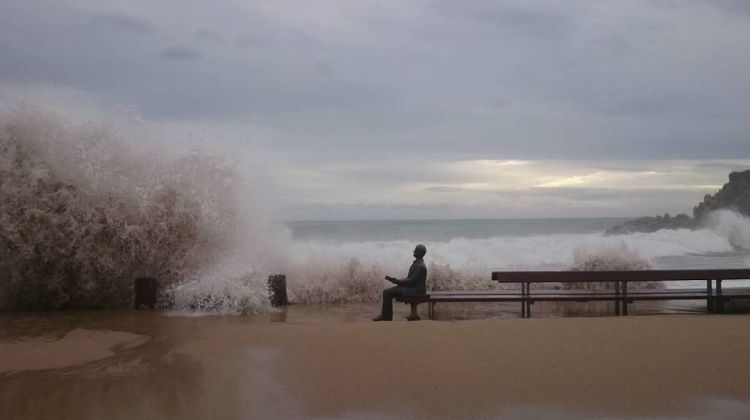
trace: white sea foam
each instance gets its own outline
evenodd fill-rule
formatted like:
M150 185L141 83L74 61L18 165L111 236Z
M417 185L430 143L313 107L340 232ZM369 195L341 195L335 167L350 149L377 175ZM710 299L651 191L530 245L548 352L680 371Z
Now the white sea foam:
M243 176L237 167L252 167L222 158L222 154L186 151L173 141L171 146L157 146L148 125L131 113L98 113L85 119L78 113L23 102L0 110L0 250L0 308L121 307L131 304L133 277L156 276L165 288L165 299L179 309L225 313L254 311L267 307L266 278L277 271L288 275L290 298L299 302L375 302L388 284L383 275L404 276L411 261L410 250L422 239L338 243L312 239L290 241L287 229L273 223L268 203L273 201L265 186L267 179L258 181L251 170ZM436 289L486 289L496 287L489 278L492 270L565 269L578 267L627 268L658 266L659 258L730 253L750 249L750 221L727 210L709 216L705 227L697 230L670 230L607 237L597 233L511 236L426 242L430 288Z
M605 236L601 234L567 234L479 239L456 239L440 242L427 242L428 282L432 289L488 289L496 287L489 276L492 270L617 269L646 269L656 265L654 261L660 258L733 252L737 250L739 232L743 232L750 227L750 220L739 215L730 213L717 216L719 221L708 228L693 230L663 230L651 233ZM301 302L350 302L377 301L382 288L391 285L381 279L386 275L404 276L411 261L410 254L414 242L400 240L345 243L338 244L309 241L294 242L291 246L292 259L289 270L291 295ZM678 285L690 288L692 282Z
M726 238L731 245L737 248L744 249L750 249L750 219L742 215L730 210L717 210L708 215L706 219L705 226L712 232L722 237Z
M0 244L0 308L120 307L131 305L133 277L157 276L166 296L179 306L232 313L255 309L264 302L265 277L283 262L278 247L284 242L284 229L272 229L263 206L268 202L262 194L263 186L239 174L236 163L216 155L170 147L159 147L145 123L128 113L95 113L90 120L50 103L24 102L4 106L0 115Z

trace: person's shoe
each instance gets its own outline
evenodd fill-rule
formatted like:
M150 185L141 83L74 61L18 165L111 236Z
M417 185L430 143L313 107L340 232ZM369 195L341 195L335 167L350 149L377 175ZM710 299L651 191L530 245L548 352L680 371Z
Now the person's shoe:
M391 319L387 319L383 317L381 316L383 315L378 315L377 317L373 318L373 321L391 321Z

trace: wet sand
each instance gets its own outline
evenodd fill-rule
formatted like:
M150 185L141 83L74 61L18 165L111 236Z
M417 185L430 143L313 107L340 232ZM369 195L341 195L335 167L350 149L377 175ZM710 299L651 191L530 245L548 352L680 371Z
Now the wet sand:
M55 369L80 365L110 357L114 355L113 349L135 347L141 345L147 341L148 337L124 332L76 329L65 333L62 337L54 335L0 341L0 373L20 371Z
M541 319L507 319L378 323L342 321L345 309L328 317L325 308L291 307L281 323L278 314L237 317L198 317L170 316L157 312L95 312L0 315L0 358L19 361L0 374L0 418L26 419L37 418L182 418L384 417L456 418L468 416L526 418L629 417L748 418L750 410L750 315L674 315ZM34 350L19 344L34 343Z

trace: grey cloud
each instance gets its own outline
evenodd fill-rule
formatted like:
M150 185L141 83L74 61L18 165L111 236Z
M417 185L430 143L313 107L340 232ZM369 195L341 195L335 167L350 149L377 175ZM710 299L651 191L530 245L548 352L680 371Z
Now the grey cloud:
M191 47L181 46L171 46L164 49L159 53L160 57L168 59L183 60L191 60L195 59L200 58L201 55L197 49Z
M214 31L203 29L199 29L201 30L196 31L194 37L197 42L203 43L211 45L217 45L223 43L224 37L219 33Z
M245 49L253 47L268 47L271 43L269 40L260 36L240 36L236 41L236 46L242 49Z
M140 34L148 34L154 31L153 25L149 22L143 19L123 13L105 13L92 18L91 25L96 26L106 26Z
M695 163L695 167L702 168L717 169L727 173L738 171L750 170L750 160L736 161L700 161Z
M549 38L558 38L568 33L572 25L571 14L566 14L557 10L548 3L522 2L501 2L485 0L476 1L456 2L448 0L440 0L433 3L436 10L450 18L458 16L484 24L501 28L510 29L528 35ZM568 3L568 10L573 9L572 4Z
M743 0L716 0L709 2L705 2L711 5L715 5L724 11L733 14L737 13L750 15L750 2Z
M636 197L649 202L666 198L674 199L678 197L682 201L694 199L696 203L702 198L701 191L657 188L633 188L629 189L601 188L534 188L524 191L525 194L542 197L555 197L566 200L573 201L602 202L622 200L623 201L632 200ZM685 208L685 212L692 210Z
M320 218L324 219L453 218L501 218L505 217L520 218L545 217L592 217L599 216L630 217L651 216L667 212L671 214L690 213L694 204L701 200L702 196L693 191L669 190L646 190L634 189L629 191L577 189L572 189L565 191L545 191L533 190L514 190L495 192L505 197L503 201L480 207L454 200L441 203L404 202L400 203L330 203L290 201L286 203L286 217L290 219L301 219Z
M602 112L618 115L639 115L652 116L670 113L686 112L700 114L705 114L706 111L702 105L705 101L705 98L692 96L686 92L659 92L643 94L624 94L611 97L604 97L592 102L594 106L593 108Z
M605 8L588 1L542 2L426 2L389 6L377 1L349 9L302 4L296 6L217 3L209 7L195 1L156 3L145 13L134 6L109 15L61 3L45 8L42 1L11 2L0 18L0 83L18 85L51 84L78 88L108 102L134 105L148 118L177 120L208 119L225 123L244 121L267 134L269 145L288 156L326 162L341 160L360 162L410 153L423 158L556 158L560 159L727 158L750 156L750 104L750 27L722 13L706 13L706 2L672 2L680 7L664 9L661 2L610 2ZM193 60L177 73L171 60ZM166 60L153 60L155 47L172 45L158 55ZM179 5L180 15L165 12Z
M750 31L746 1L663 1L599 2L572 0L555 2L522 0L449 2L445 0L395 3L364 0L354 8L330 2L268 3L183 0L161 0L147 4L121 3L115 10L85 2L51 2L40 0L5 1L0 19L0 87L48 85L79 89L102 103L133 105L148 119L179 125L204 124L222 129L235 125L247 127L221 139L234 143L260 142L284 164L308 168L321 175L323 185L346 181L347 192L334 192L340 197L361 193L360 187L386 194L406 180L426 196L452 207L455 197L463 194L490 195L461 188L475 181L470 173L451 173L440 164L463 159L584 159L590 168L656 171L646 159L738 159L750 157ZM545 208L587 206L601 213L628 200L652 200L628 205L634 214L655 214L694 202L690 190L664 194L672 204L658 210L659 193L644 191L618 197L616 191L539 189L523 191L522 198ZM370 207L372 212L453 214L433 203L418 203L406 208L389 203ZM705 163L725 181L726 172L744 163ZM308 179L300 178L297 193L313 190ZM712 177L689 178L694 185L714 182ZM494 199L517 194L512 190L496 192ZM301 208L316 197L305 195Z
M426 188L427 192L444 193L466 193L482 195L495 196L518 199L523 198L552 198L566 201L579 202L604 202L622 200L630 200L634 196L652 201L666 196L684 198L694 198L696 203L704 196L700 191L658 188L590 188L584 187L574 188L570 187L564 188L550 188L538 187L518 189L473 189L449 186L435 186Z
M452 186L433 186L425 188L425 191L439 193L465 192L466 190L465 188Z

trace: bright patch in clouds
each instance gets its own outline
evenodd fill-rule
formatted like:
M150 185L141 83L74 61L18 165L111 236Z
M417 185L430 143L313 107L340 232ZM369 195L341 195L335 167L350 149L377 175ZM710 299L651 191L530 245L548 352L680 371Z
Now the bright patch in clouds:
M563 161L544 160L507 162L483 160L423 161L411 166L397 162L380 162L368 168L329 168L325 171L328 182L314 185L301 178L286 183L295 184L299 195L289 201L292 218L309 218L316 213L330 214L329 218L356 218L360 215L378 214L384 218L413 217L419 213L428 217L568 217L631 216L689 212L705 195L716 191L726 182L729 171L750 168L750 160L674 161ZM368 179L369 188L365 193L361 189L361 179Z
M544 188L580 186L599 184L608 178L613 178L613 174L601 172L591 174L579 175L564 177L541 177L546 180L539 184L535 185L535 187Z
M691 206L726 182L729 171L750 169L750 10L747 1L531 0L477 1L419 0L406 2L325 0L301 1L160 0L119 2L84 0L5 0L0 13L0 93L37 97L39 85L77 93L105 107L131 107L171 137L192 147L200 138L251 154L274 180L287 210L279 217L298 219L464 217L534 217L635 215L692 210Z

